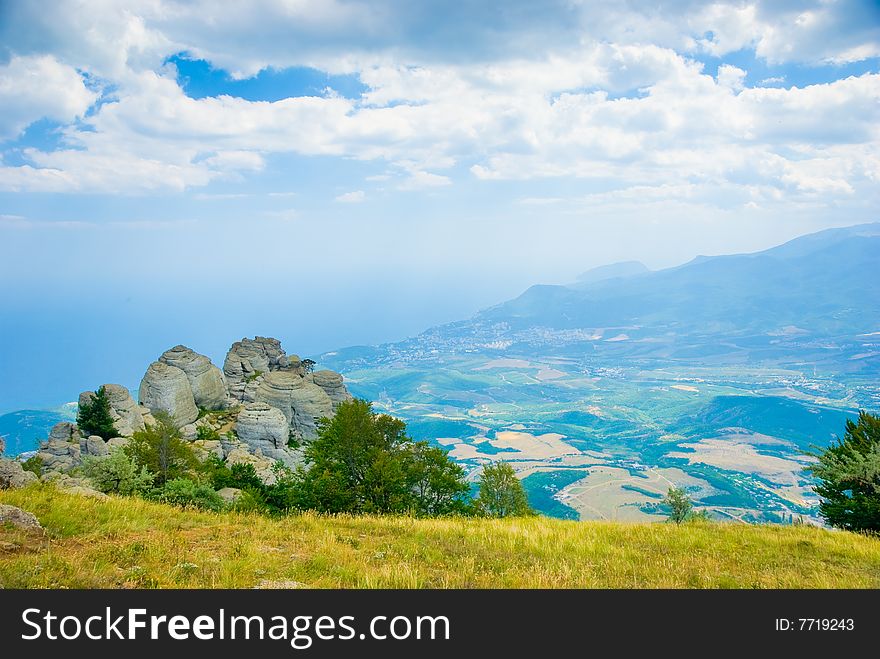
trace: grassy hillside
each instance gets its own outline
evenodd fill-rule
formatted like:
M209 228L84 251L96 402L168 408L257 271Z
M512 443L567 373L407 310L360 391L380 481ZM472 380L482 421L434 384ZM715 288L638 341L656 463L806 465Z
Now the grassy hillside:
M880 587L880 540L806 527L782 527L705 523L685 525L576 522L540 518L506 521L468 520L417 520L402 518L292 516L281 521L252 515L193 512L133 499L96 500L58 492L51 487L39 486L0 493L0 501L33 512L49 532L45 540L0 527L0 588L66 587L91 588L145 587L250 588L275 582L295 582L306 587L409 588L485 587L712 588L721 587L778 588Z

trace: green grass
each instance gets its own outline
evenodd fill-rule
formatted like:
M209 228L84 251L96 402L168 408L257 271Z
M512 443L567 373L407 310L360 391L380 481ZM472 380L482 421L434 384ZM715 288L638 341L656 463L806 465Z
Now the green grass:
M133 587L252 588L266 581L293 581L315 588L450 588L454 587L549 588L781 588L880 587L880 539L807 527L704 523L680 525L566 521L543 518L507 520L436 519L296 515L281 519L234 513L207 513L180 509L136 499L118 498L99 500L61 493L47 485L0 492L0 501L35 513L48 532L44 539L0 527L0 588L108 588Z

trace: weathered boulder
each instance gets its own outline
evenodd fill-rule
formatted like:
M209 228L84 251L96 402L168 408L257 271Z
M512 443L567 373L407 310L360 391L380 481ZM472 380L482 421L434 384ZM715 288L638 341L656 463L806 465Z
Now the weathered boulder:
M109 455L110 449L107 442L106 442L99 436L93 435L81 440L79 444L81 456L90 455L88 456L99 457Z
M222 409L226 406L227 392L225 377L219 368L213 364L208 357L195 352L189 348L182 345L178 345L166 351L160 356L159 361L181 369L188 378L196 405L204 409L213 410Z
M83 439L77 427L73 424L66 422L60 422L53 427L47 440L40 442L38 456L42 462L43 473L49 472L66 471L78 466L81 462L81 449L80 445Z
M255 393L256 400L267 404L278 409L283 413L295 435L304 440L313 439L317 434L317 421L323 417L331 417L333 413L333 402L323 389L310 380L290 371L275 371L267 374L262 380Z
M108 450L111 450L119 448L124 448L129 442L129 438L118 437L109 439L106 443Z
M196 440L192 442L192 447L199 459L203 461L212 456L223 459L224 453L221 441L217 440Z
M343 376L336 372L329 370L320 370L311 374L312 381L317 385L322 388L332 401L334 411L340 404L353 398L344 384Z
M67 422L61 422L54 425L49 434L48 441L63 442L71 442L78 443L82 437L78 428L75 424Z
M150 365L140 384L139 393L139 402L148 408L153 413L161 410L170 414L179 427L186 425L195 421L198 416L198 412L189 381L185 372L179 368L156 360Z
M0 489L14 489L23 487L37 480L37 476L32 472L24 470L20 462L16 460L6 459L0 459Z
M76 478L66 474L54 472L50 472L41 477L42 482L53 484L58 489L67 493L101 499L109 498L107 495L93 488L91 484L88 480L81 478Z
M226 487L217 491L217 494L228 504L232 504L240 498L242 494L242 490L238 488Z
M245 402L253 402L253 396L261 378L269 372L289 368L288 358L277 339L257 336L253 339L244 338L240 341L234 343L228 352L224 364L223 371L225 375L229 395L234 399Z
M239 439L254 448L281 448L286 446L289 438L289 425L283 413L278 409L262 402L247 403L239 415L235 427L235 432Z
M32 514L14 506L4 504L0 504L0 526L6 525L10 525L16 528L27 531L38 531L42 532L43 528L36 517Z
M140 408L131 396L127 388L121 385L109 383L103 385L110 408L110 413L115 427L120 436L129 437L135 432L144 429L145 422L142 408ZM78 405L82 406L91 401L95 394L92 390L80 393Z

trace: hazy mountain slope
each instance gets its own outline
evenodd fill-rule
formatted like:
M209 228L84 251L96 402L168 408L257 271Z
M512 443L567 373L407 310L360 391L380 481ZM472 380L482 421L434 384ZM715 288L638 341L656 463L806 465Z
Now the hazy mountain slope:
M647 326L708 333L749 331L766 332L792 326L819 334L853 334L877 330L880 309L880 224L812 234L772 249L752 254L700 258L682 266L629 278L614 278L576 287L554 286L534 286L513 300L481 312L474 320L507 323L514 329L538 326L555 328Z
M579 287L597 282L614 278L620 278L641 275L651 271L642 263L638 261L627 261L596 267L584 272L578 276L577 283L572 287Z

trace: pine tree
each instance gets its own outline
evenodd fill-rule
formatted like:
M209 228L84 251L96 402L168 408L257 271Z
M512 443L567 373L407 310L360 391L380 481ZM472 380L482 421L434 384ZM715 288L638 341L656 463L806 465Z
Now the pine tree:
M158 410L153 414L157 424L146 426L144 430L135 432L124 449L127 455L154 475L156 484L163 485L168 481L186 476L200 465L190 443L183 439L171 416L166 411Z
M114 437L118 437L119 433L115 428L108 397L103 385L95 393L90 400L80 405L77 416L77 425L84 436L95 435L99 436L106 441Z
M828 447L812 454L818 461L806 469L819 480L814 489L822 498L820 505L820 514L831 526L856 532L880 533L880 417L861 411L857 421L847 420L844 436Z

